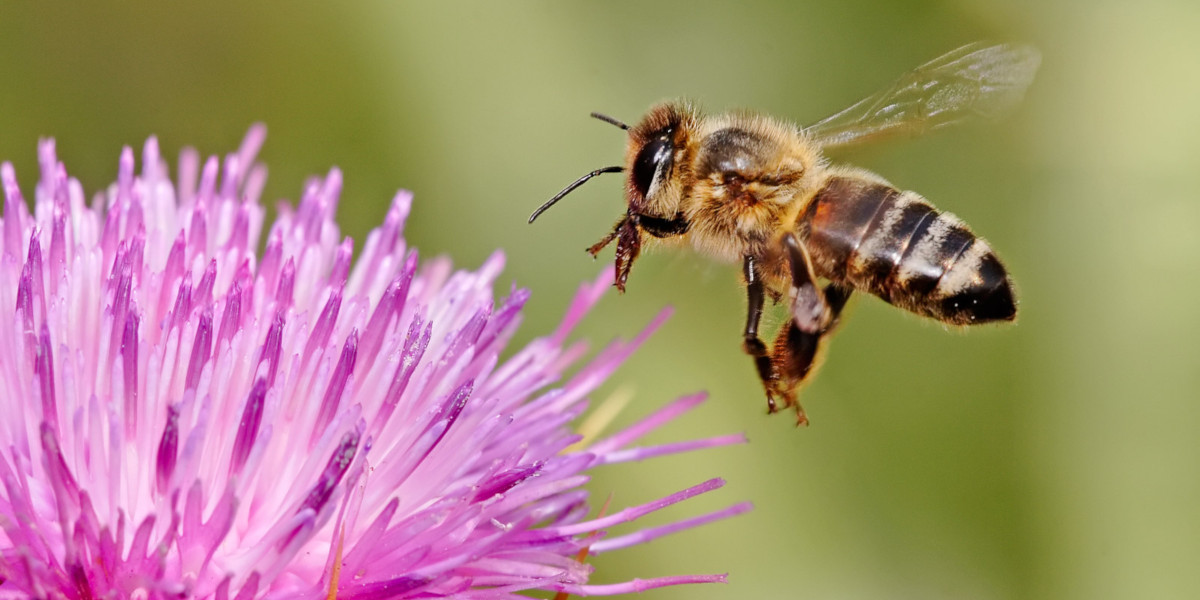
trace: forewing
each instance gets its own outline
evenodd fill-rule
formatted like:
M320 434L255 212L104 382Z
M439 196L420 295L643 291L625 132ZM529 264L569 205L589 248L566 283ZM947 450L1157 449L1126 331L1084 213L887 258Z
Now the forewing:
M842 146L896 134L917 135L976 117L997 118L1011 111L1020 101L1032 81L1040 63L1040 53L1032 46L1011 44L991 45L977 43L962 47L920 66L904 75L883 90L806 128L810 138L826 147Z

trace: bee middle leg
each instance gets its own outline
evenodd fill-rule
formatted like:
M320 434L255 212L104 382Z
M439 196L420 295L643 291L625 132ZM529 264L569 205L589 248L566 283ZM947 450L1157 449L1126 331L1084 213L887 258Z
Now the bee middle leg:
M756 369L766 391L767 396L768 412L773 413L779 409L774 392L774 382L778 380L768 348L759 337L758 330L765 302L764 287L760 275L755 266L755 257L748 255L744 257L743 272L747 284L748 304L747 318L743 334L743 350L754 359Z

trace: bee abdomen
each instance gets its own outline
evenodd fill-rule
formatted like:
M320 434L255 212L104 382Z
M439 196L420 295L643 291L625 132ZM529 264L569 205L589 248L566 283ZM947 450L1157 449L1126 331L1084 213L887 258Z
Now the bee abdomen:
M890 303L922 315L955 324L969 324L1014 319L1016 308L1011 286L1006 270L984 240L975 236L966 225L949 213L940 213L920 195L863 178L838 176L830 178L807 206L796 227L806 245L818 275L873 294Z

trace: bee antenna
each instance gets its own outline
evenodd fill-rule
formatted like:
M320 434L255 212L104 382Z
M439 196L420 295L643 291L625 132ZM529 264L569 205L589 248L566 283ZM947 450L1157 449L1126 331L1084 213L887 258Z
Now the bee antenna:
M621 172L625 168L618 166L611 166L592 171L573 182L533 212L528 221L529 223L533 223L538 216L568 194L592 178L605 173L610 173Z
M629 126L623 122L613 117L597 112L591 112L590 116L618 127L623 130L628 130Z

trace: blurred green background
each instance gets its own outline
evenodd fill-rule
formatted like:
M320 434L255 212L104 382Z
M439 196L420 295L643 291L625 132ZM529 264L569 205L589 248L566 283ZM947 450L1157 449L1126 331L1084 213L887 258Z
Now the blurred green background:
M0 157L13 161L26 189L36 180L36 139L54 135L62 159L91 193L115 178L118 150L156 133L168 157L187 144L209 153L232 151L251 121L267 122L268 199L298 197L303 178L338 164L346 173L340 220L357 240L380 221L396 188L411 188L417 199L407 235L427 255L450 253L459 266L475 267L496 247L510 257L504 280L534 289L520 342L551 330L580 282L601 268L581 250L604 234L623 209L619 177L600 178L530 226L529 211L578 175L622 160L622 133L586 116L595 109L632 122L654 101L683 95L711 109L750 107L805 124L840 109L922 62L974 40L1030 41L1043 50L1043 68L1019 112L1001 124L980 124L834 156L876 171L966 219L1001 252L1021 291L1021 319L1017 325L951 332L866 297L857 300L820 376L802 395L814 425L798 431L787 414L769 419L751 364L738 347L745 304L736 269L681 252L643 256L623 297L608 296L579 333L598 344L635 333L666 303L678 311L601 394L629 385L637 395L621 419L628 422L685 393L707 388L712 401L654 437L658 441L745 430L751 445L603 469L592 488L621 506L650 499L718 474L730 480L727 488L658 516L660 522L749 499L757 510L738 518L595 559L597 582L696 572L730 572L730 584L651 591L648 598L1200 598L1200 302L1200 178L1199 4L1192 0L1015 2L981 1L859 2L781 0L732 3L270 3L59 5L5 3L0 10Z

